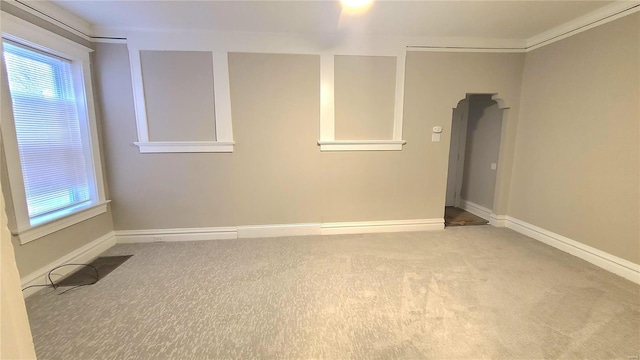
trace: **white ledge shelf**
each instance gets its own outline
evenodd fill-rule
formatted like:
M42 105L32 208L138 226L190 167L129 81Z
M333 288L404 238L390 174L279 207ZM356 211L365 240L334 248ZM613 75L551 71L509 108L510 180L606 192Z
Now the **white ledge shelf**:
M407 142L404 140L333 140L331 141L318 141L321 151L401 151L403 146Z
M33 226L29 228L18 231L12 234L15 235L19 238L21 246L22 245L68 227L104 213L107 211L107 204L111 201L107 199L107 201L100 203L87 206L78 210L74 213L69 214L42 224Z
M185 141L181 142L173 141L167 142L151 141L149 142L134 142L135 145L139 147L140 153L233 153L234 142L206 141Z

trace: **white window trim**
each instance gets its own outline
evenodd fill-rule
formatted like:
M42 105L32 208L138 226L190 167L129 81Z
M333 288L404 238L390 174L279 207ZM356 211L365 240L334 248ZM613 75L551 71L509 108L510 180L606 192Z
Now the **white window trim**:
M233 152L234 142L208 141L153 141L149 142L134 142L139 148L140 153L170 153L174 152L179 153L192 153L215 152Z
M70 60L73 73L82 75L82 81L75 81L74 86L76 90L80 109L87 119L88 134L93 168L88 170L93 172L95 180L95 188L92 192L92 202L74 209L72 213L66 213L62 211L60 217L37 225L31 225L27 205L16 136L15 125L13 121L2 121L2 130L15 219L9 225L13 234L18 236L20 243L24 244L106 212L108 202L105 198L104 183L99 149L99 145L90 69L90 54L93 50L7 13L1 12L1 25L2 37ZM2 65L3 78L7 79L3 63ZM3 88L8 89L8 84L2 84Z
M335 140L331 141L318 141L318 143L321 147L321 151L401 151L406 141L404 140Z
M157 50L152 47L148 48L128 44L137 128L138 141L133 143L139 147L140 153L167 153L176 152L180 153L207 152L233 152L234 143L232 129L230 90L229 85L228 52L212 52L213 62L214 95L215 141L153 141L149 139L148 122L145 98L140 54L140 50Z
M106 212L109 201L82 207L67 215L50 222L34 226L22 231L17 234L20 240L21 244L24 244L81 222L104 213Z
M392 139L388 140L335 140L335 110L334 89L335 83L334 62L335 56L331 54L321 56L321 62L320 123L320 139L318 142L321 151L401 151L406 141L402 139L405 70L406 50L396 55L396 75L394 108L393 131Z

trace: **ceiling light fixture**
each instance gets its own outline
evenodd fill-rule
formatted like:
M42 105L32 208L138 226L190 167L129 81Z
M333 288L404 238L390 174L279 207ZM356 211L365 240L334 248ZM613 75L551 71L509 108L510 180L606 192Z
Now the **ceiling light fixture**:
M373 1L374 0L340 0L340 1L344 10L354 10L361 11L365 10L370 7Z

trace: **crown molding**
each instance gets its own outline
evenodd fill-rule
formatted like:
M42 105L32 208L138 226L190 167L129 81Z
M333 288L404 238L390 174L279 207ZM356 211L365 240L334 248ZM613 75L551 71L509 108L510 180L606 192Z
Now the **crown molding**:
M439 38L415 37L405 39L405 41L408 51L465 52L526 52L526 41L519 39L500 39L478 38L443 37Z
M551 29L534 36L526 40L526 51L531 51L579 33L604 24L638 11L640 11L640 0L618 0L618 1L577 18Z
M461 52L528 52L625 16L640 10L640 0L618 0L611 4L596 10L558 26L526 39L451 38L386 36L375 38L384 42L386 47L393 43L406 47L408 51ZM4 3L8 3L65 29L89 41L95 42L126 43L129 36L141 33L174 33L198 35L210 34L244 38L245 37L288 38L300 41L304 37L308 36L315 37L331 36L333 34L256 33L209 31L179 30L175 31L164 29L109 27L94 25L47 0L43 1L25 0L0 0ZM346 40L350 49L359 39L355 38Z
M93 31L91 24L87 21L59 7L50 1L37 1L15 0L2 0L3 3L9 4L51 23L64 29L88 41L92 41L91 35Z
M285 33L206 30L180 29L174 30L148 28L114 27L94 26L94 37L126 39L144 37L157 37L158 33L164 36L158 42L165 38L175 36L192 39L201 38L201 42L208 42L212 39L224 39L224 41L216 40L217 43L228 43L222 46L231 52L239 48L246 48L242 51L250 51L243 45L251 42L262 44L276 43L285 45L277 48L269 47L269 51L277 53L318 53L318 49L327 47L327 39L335 39L340 33ZM407 49L411 51L482 52L526 52L526 39L498 39L463 37L433 37L351 34L336 42L333 49L338 53L346 49L356 49L366 54L370 48L383 49L393 49L388 55L396 54L396 50ZM248 46L255 49L257 46ZM369 44L363 47L363 43Z
M90 41L97 43L118 44L127 44L127 39L125 38L104 37L92 37Z

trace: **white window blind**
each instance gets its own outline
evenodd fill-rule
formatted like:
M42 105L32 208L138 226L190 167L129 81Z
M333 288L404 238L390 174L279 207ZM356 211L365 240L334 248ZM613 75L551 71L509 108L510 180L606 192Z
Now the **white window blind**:
M33 223L34 218L43 217L60 210L75 207L91 201L91 186L93 179L88 171L92 165L87 149L83 141L88 141L82 132L85 125L81 123L77 107L71 63L67 60L7 41L3 41L4 55L13 109L19 154L26 195L29 216Z

